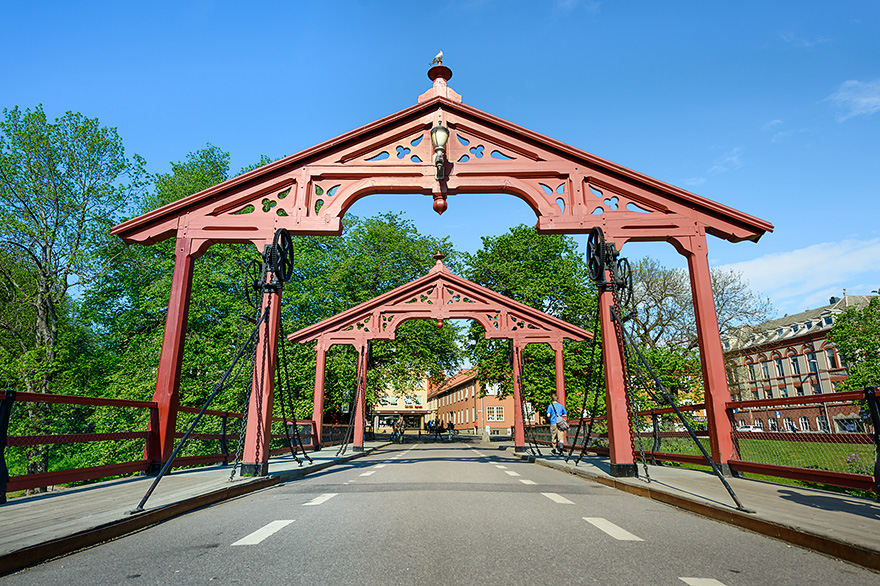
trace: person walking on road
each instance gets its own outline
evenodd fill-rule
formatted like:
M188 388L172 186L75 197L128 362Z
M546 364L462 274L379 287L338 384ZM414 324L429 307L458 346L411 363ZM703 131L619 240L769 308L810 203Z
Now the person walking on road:
M448 428L449 440L451 441L453 440L454 426L455 428L453 421L450 420L448 424Z
M568 414L564 406L557 401L558 397L556 392L551 393L551 402L547 410L547 414L550 419L552 453L557 453L562 454L564 451L564 432L559 428L559 424L565 421L564 416Z

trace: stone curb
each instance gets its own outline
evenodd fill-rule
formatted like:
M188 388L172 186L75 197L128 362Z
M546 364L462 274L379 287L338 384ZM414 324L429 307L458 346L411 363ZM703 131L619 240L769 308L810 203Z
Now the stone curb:
M237 497L324 470L335 465L342 464L367 455L386 446L381 445L334 460L314 465L307 468L299 468L256 479L146 511L128 518L115 521L61 538L11 552L0 557L0 576L4 575L110 540L129 534L206 506Z

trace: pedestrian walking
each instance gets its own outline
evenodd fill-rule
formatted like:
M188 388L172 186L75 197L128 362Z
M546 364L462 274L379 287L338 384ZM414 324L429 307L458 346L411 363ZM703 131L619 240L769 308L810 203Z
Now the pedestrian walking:
M567 430L567 423L564 418L567 412L564 406L557 401L557 392L551 393L551 402L547 409L547 414L550 419L552 453L557 453L562 454L564 451L564 431L563 427Z

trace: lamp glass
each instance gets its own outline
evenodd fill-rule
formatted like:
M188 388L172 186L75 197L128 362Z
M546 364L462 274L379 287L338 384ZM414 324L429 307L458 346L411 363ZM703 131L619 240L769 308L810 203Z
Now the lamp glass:
M438 125L431 129L431 139L433 147L435 148L445 149L449 136L449 129L442 125Z

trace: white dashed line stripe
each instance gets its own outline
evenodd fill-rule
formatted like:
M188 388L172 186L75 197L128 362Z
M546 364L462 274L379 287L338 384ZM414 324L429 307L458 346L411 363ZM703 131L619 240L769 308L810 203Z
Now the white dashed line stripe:
M531 485L536 485L536 482L526 479L519 479L520 482L524 484Z
M312 506L319 505L325 502L331 498L337 495L339 493L326 493L315 498L311 501L303 504L302 506Z
M497 468L502 469L506 469L506 466L502 465L496 465Z
M281 529L293 522L293 520L278 520L272 522L241 539L231 544L233 546L250 545L254 545L258 544Z
M644 540L630 533L604 518L592 518L584 517L583 519L595 526L617 540L626 541L642 541Z
M679 579L684 582L690 586L725 586L724 583L714 579L708 578L679 577Z
M379 464L375 466L375 468L380 469L386 467L386 464Z
M369 476L375 473L377 471L373 470L370 470L372 471L363 472L365 473L360 474L360 476Z
M555 493L541 493L541 494L559 504L574 504L573 502Z
M505 473L511 476L520 476L517 472L508 470L505 470Z

